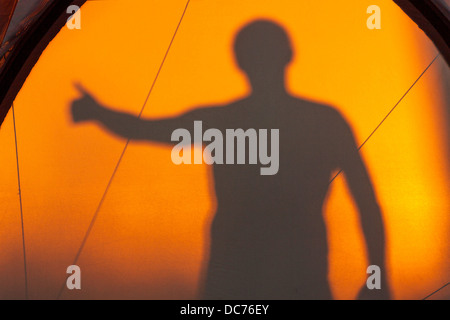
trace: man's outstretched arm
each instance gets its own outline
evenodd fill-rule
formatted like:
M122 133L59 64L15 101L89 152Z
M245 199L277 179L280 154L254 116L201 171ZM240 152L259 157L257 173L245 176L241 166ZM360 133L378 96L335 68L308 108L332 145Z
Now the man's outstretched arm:
M193 128L193 120L201 120L202 114L201 110L188 113L179 117L156 120L143 119L131 114L123 112L115 111L102 105L79 85L78 88L83 95L80 99L76 100L72 103L71 110L73 122L95 121L99 123L111 132L126 139L139 140L149 140L164 143L178 143L171 141L172 132L176 129L181 128Z

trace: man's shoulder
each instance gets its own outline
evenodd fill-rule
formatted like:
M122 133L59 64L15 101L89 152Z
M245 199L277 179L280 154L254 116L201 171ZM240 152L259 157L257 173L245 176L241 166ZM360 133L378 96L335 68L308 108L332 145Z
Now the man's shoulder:
M311 118L315 120L315 122L322 122L327 124L336 123L340 123L347 124L346 120L338 109L330 104L305 99L295 97L297 98L293 98L292 102L288 111L289 113L296 114L300 117L306 117Z

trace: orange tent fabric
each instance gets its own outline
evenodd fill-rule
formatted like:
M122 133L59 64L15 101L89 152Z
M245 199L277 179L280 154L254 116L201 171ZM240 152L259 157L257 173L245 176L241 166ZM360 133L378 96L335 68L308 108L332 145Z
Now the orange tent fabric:
M1 165L0 191L3 213L0 235L0 297L23 298L24 280L14 134L17 130L28 266L29 293L31 298L56 298L65 280L65 268L72 263L106 184L125 143L94 124L76 125L70 120L69 105L81 95L74 84L81 83L101 102L118 110L138 115L186 4L184 0L162 1L115 1L90 1L82 7L82 30L62 29L44 52L15 99L15 120L9 112L0 131ZM290 91L302 96L331 103L350 120L359 143L364 141L393 106L437 55L437 50L416 25L391 1L383 1L383 30L372 32L365 27L365 10L371 1L352 0L347 2L232 0L202 1L192 0L143 115L151 119L171 117L207 104L225 104L248 93L249 88L242 73L235 64L231 44L236 33L248 22L264 16L283 24L292 37L297 57L289 68L288 81ZM79 262L83 273L83 291L63 291L62 299L98 298L195 298L208 254L208 230L215 204L210 168L206 166L175 166L170 159L170 147L153 143L131 142ZM448 104L442 84L443 60L438 58L374 136L361 150L371 172L386 217L390 278L395 298L419 299L438 288L449 276L448 164L445 115ZM329 228L330 266L329 279L335 299L353 299L365 278L365 252L356 210L341 175L334 183L324 213ZM124 44L128 52L127 60L122 49ZM343 19L337 25L336 14Z

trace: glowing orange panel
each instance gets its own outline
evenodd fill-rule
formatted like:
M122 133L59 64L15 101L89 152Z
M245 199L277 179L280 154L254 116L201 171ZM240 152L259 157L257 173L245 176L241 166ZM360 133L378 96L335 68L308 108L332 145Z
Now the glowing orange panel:
M126 142L93 123L77 125L72 122L69 111L70 103L81 95L74 85L80 83L102 103L116 110L139 114L186 5L186 1L117 0L113 1L89 1L81 9L81 30L63 28L41 56L15 101L15 112L23 204L29 298L56 298L65 281L67 266L73 262ZM438 53L430 41L391 0L314 1L222 0L209 1L191 0L182 22L143 113L144 118L172 117L201 106L223 105L249 93L250 88L233 57L234 36L245 24L260 18L275 20L288 31L293 45L294 59L288 70L287 85L290 93L332 105L342 113L351 125L359 145L366 139L435 57ZM204 165L173 165L170 146L132 141L126 151L78 261L83 273L83 290L63 291L63 299L116 298L148 298L152 299L195 298L203 279L209 252L208 234L216 206L210 166ZM450 277L449 232L450 196L448 158L444 117L446 104L440 71L445 67L442 58L438 58L361 150L372 179L382 211L387 235L388 276L394 299L420 299L446 283ZM329 256L329 279L334 299L353 299L367 278L366 250L356 208L347 189L344 178L341 174L332 184L324 212L328 232ZM23 298L23 270L22 243L12 116L10 112L0 130L1 155L0 196L2 203L0 223L0 298ZM369 30L366 25L368 5L381 7L381 30Z

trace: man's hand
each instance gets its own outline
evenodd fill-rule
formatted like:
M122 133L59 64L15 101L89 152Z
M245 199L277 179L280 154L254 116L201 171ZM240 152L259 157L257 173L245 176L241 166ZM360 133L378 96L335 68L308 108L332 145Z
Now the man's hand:
M386 282L383 282L380 289L367 289L369 288L365 284L360 290L357 297L358 300L390 300L391 298L390 291L389 287Z
M80 84L75 84L76 88L79 90L82 95L82 97L72 102L71 109L72 120L76 123L84 121L93 120L97 118L99 107L100 109L100 104L93 98L91 94L86 91Z

